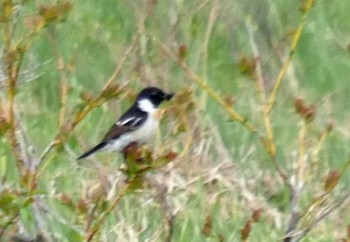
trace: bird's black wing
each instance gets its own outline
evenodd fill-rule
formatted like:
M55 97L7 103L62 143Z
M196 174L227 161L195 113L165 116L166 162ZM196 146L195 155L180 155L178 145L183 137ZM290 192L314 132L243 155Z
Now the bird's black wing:
M128 111L124 113L121 117L110 129L106 134L103 140L104 141L110 141L108 140L113 139L117 138L122 135L138 128L146 121L147 117L147 113L141 110L134 106L132 106Z
M97 145L89 150L79 157L78 156L78 160L81 159L85 158L94 153L98 151L103 149L111 140L116 139L122 135L138 128L146 121L147 117L147 113L137 108L138 107L134 105L128 109L121 117L109 130L105 135L101 142Z

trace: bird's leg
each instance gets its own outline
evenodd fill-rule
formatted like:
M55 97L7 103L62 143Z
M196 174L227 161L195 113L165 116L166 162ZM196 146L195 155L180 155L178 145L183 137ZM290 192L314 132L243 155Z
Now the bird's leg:
M122 152L124 157L124 161L131 160L132 160L136 161L138 158L140 154L138 154L138 144L137 142L133 142L129 144L122 150Z
M127 176L127 182L134 181L138 180L137 184L141 184L144 182L141 182L143 179L144 172L148 170L151 166L144 161L147 161L147 155L143 157L145 154L136 142L133 142L123 149L124 162L126 167L123 171L126 176Z
M130 160L137 163L143 163L146 159L146 158L141 156L143 156L143 153L138 143L136 142L132 142L123 149L122 154L123 152L124 161Z

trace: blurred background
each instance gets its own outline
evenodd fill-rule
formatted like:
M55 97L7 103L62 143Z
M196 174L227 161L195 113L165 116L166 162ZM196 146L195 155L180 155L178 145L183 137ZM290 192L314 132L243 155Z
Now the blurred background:
M291 215L291 192L281 179L259 138L240 123L233 121L221 106L202 88L165 52L159 42L182 60L228 104L264 134L263 106L256 89L256 81L251 72L257 61L261 67L267 97L272 90L279 72L291 51L291 43L306 11L307 18L291 63L276 96L276 103L270 115L277 152L276 157L292 185L298 175L300 152L304 150L305 166L304 183L297 202L300 212L309 215L296 226L301 230L311 225L312 218L323 211L315 201L324 191L324 184L330 171L340 171L341 177L324 204L331 204L347 192L350 180L343 165L349 157L350 49L350 3L346 0L317 0L310 10L304 9L308 1L283 0L237 1L228 0L186 1L179 0L167 1L148 0L126 1L107 0L93 1L76 0L62 5L63 19L47 26L37 34L24 58L17 88L16 105L30 142L28 146L34 156L39 157L62 128L59 121L62 108L62 83L66 83L66 120L73 120L77 111L83 108L89 98L98 96L108 81L122 88L122 92L89 112L77 126L67 134L61 146L43 164L37 190L49 212L44 217L43 225L38 228L33 209L29 206L20 207L15 224L9 225L3 238L7 239L16 233L23 232L34 236L45 229L53 241L84 241L87 211L96 207L102 211L115 192L122 178L119 170L123 159L118 153L102 153L80 163L75 160L77 156L100 140L116 119L131 104L136 93L146 86L155 86L180 94L179 98L164 107L167 111L154 147L154 154L162 154L171 150L179 155L168 166L150 173L165 189L169 205L165 212L174 215L172 241L244 241L244 230L253 213L259 213L260 219L252 220L249 241L280 241L286 233ZM96 241L164 241L164 210L153 194L154 187L124 196L116 209L100 227L100 234L95 237ZM346 241L350 213L348 198L304 237L304 241ZM1 190L22 189L9 143L3 134L0 140ZM18 23L13 39L19 40L33 24L30 16L57 1L18 1L15 18ZM315 107L315 116L305 130L303 118L295 111L295 98ZM0 213L0 224L8 224L10 213L4 208ZM319 147L319 142L325 129L332 126L332 130ZM5 104L7 86L3 85L0 91ZM101 190L97 195L91 195L94 186ZM312 204L317 208L315 213L309 209ZM83 203L87 210L79 211ZM0 195L0 209L4 203ZM259 56L253 51L255 45Z

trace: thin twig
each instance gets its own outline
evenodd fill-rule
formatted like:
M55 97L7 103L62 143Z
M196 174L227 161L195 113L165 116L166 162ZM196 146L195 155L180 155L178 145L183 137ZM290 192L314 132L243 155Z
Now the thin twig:
M68 90L67 79L65 71L65 64L61 56L57 61L58 69L60 70L61 76L61 82L60 86L61 90L60 89L61 103L61 109L59 117L59 125L60 129L63 129L64 127L66 113L67 109L68 99Z
M293 211L292 210L292 215L291 220L288 226L289 226L286 233L284 237L284 242L299 241L302 237L298 239L293 240L297 235L301 236L301 234L304 236L313 228L332 211L327 212L329 209L334 210L342 204L346 199L350 197L350 193L344 196L331 206L327 208L325 212L313 218L313 221L311 225L305 229L302 230L305 232L295 231L297 227L297 223L314 212L317 211L316 208L322 208L322 207L330 196L329 196L336 186L335 186L330 190L323 193L313 201L311 205L309 205L301 215L298 211ZM343 177L346 171L350 165L350 160L347 160L343 165L340 171L339 175L339 179ZM294 186L297 190L291 194L299 196L300 191L301 187ZM291 207L296 208L298 204L294 204L293 196L292 199L292 203ZM298 196L294 199L298 201ZM292 221L293 218L296 221ZM295 212L294 216L293 212Z
M165 46L160 40L150 33L148 33L153 39L162 49L167 56L168 56L180 66L190 78L194 81L204 90L211 96L213 100L217 102L230 116L232 120L236 121L242 125L250 131L255 134L257 134L261 142L265 147L266 141L264 137L259 134L257 128L246 119L248 118L243 117L238 113L219 96L212 88L189 67L185 62L180 59ZM274 147L266 147L266 149L271 155L272 159L271 159L278 172L278 173L285 184L288 184L287 175L279 165L275 155L276 153Z
M33 197L33 204L32 206L34 219L35 221L36 227L38 230L40 235L44 237L45 239L45 241L52 241L50 234L48 231L48 230L42 215L46 211L44 210L43 210L41 205L43 202L41 198L37 195Z
M232 120L236 121L245 127L245 128L258 136L263 146L266 146L266 139L260 135L256 127L245 118L238 113L220 97L218 93L215 91L201 78L182 60L180 59L166 47L164 43L163 43L151 33L147 33L152 37L154 42L155 42L161 47L165 54L181 67L186 74L204 90L211 96L213 100L217 102L230 116ZM264 147L269 153L272 159L271 159L278 172L279 175L285 184L288 185L288 178L286 174L283 170L279 165L276 156L276 152L274 146L270 146Z
M60 54L58 49L58 45L57 41L56 32L55 26L51 26L49 34L48 34L51 45L51 49L53 50L56 61L56 67L60 77L60 96L61 106L59 114L59 128L61 131L64 127L65 123L65 118L67 110L68 94L67 74L67 70L65 62L63 58Z
M266 97L265 82L262 70L260 58L260 55L257 44L256 45L254 34L254 25L253 27L251 16L248 16L247 20L246 18L246 26L248 34L248 38L255 62L255 72L257 91L261 101L264 106L266 105Z
M311 172L315 172L315 168L319 160L319 154L322 149L326 139L329 133L329 131L327 127L326 130L322 133L320 138L319 139L315 148L312 153L311 164Z
M166 174L163 174L162 181L159 182L153 174L151 175L153 176L147 176L147 183L151 186L149 187L153 187L155 191L154 198L158 203L159 204L163 214L164 214L164 220L166 225L165 227L167 231L167 233L165 237L165 241L167 242L171 242L172 240L173 233L175 220L175 217L173 213L173 207L171 201L170 199L169 201L168 187L166 183L164 183L164 175Z
M293 238L292 236L289 236L294 233L294 232L297 227L298 223L302 217L300 214L298 203L300 198L300 193L304 185L305 181L306 161L307 163L306 157L307 157L305 148L306 146L307 129L308 125L304 120L300 129L299 136L298 148L299 152L299 156L295 173L295 180L292 186L291 192L290 207L291 213L286 232L285 233L285 237L284 242L291 242Z
M330 206L322 211L319 215L315 217L310 225L303 229L302 230L293 232L285 236L288 236L292 238L294 238L293 242L298 242L305 237L305 235L309 232L315 227L325 218L331 213L335 210L341 207L346 201L350 199L350 192L349 192L343 196ZM287 240L290 241L292 240Z
M19 214L19 211L17 211L5 225L1 228L0 233L0 238L2 237L9 226L14 223L14 221L18 218Z
M186 63L180 59L166 47L164 43L163 43L151 33L148 33L152 38L154 42L158 44L161 48L165 54L178 64L185 73L204 90L211 96L213 100L217 102L218 104L224 108L233 120L238 122L241 124L250 131L254 133L258 132L255 126L248 121L247 118L243 117L239 114L219 96L219 94L214 91L201 77L197 76L197 75Z
M271 93L268 100L268 112L271 112L272 108L273 108L276 101L276 95L284 77L286 75L287 71L295 52L299 42L302 31L303 32L307 17L314 4L315 0L308 0L305 4L305 8L300 22L294 34L292 42L289 50L289 54L282 67L279 72L274 85Z
M206 30L205 33L202 45L201 46L201 52L199 56L199 60L203 62L201 64L202 72L203 76L204 76L203 80L207 82L208 70L208 47L213 27L217 19L218 13L218 7L217 0L213 0L212 3ZM203 92L202 95L202 107L206 107L207 92Z
M46 147L38 160L38 164L37 165L41 164L44 159L46 159L46 157L49 153L57 144L57 140L52 140L54 141L51 141L47 147Z
M297 186L293 186L291 193L291 203L290 208L291 206L291 212L290 219L288 223L287 230L286 230L284 242L290 242L292 239L291 235L290 237L289 235L294 232L300 219L300 217L298 203L300 195L300 190Z
M348 193L340 199L336 203L331 206L318 216L316 217L311 225L302 231L300 235L295 238L295 242L297 242L301 240L308 232L316 226L317 226L319 222L320 222L331 213L335 210L341 207L350 197L350 193Z
M205 1L201 1L182 15L177 17L177 18L176 22L172 25L168 35L169 39L174 38L179 29L178 27L180 23L186 22L187 17L188 18L192 18L194 16L206 6L210 1L211 0L203 0Z
M132 185L132 181L128 182L123 188L117 195L110 206L104 212L98 219L96 222L96 225L91 229L87 235L86 242L91 242L94 237L99 230L101 225L103 224L106 219L119 203L121 199Z
M102 92L108 88L113 82L118 75L122 68L125 62L129 56L131 52L134 48L137 42L138 38L138 34L135 34L130 45L125 52L122 57L120 61L116 67L114 71L107 82L102 89Z
M64 131L69 133L72 132L79 123L94 109L98 107L104 103L105 101L103 98L103 94L111 85L120 72L125 62L134 48L136 43L137 37L137 35L135 35L132 41L132 42L128 48L125 52L120 61L116 67L115 70L110 77L104 86L101 90L98 96L86 106L83 110L76 114L76 117L68 127L68 128L69 129ZM63 131L62 128L55 137L45 149L43 153L40 157L38 166L40 164L41 164L46 157L52 149L61 143L61 139L60 136ZM127 85L124 82L123 86Z
M6 77L7 93L7 98L9 109L8 108L9 115L8 113L10 128L8 138L12 148L12 151L17 161L18 168L22 174L24 171L24 162L19 151L19 146L16 134L17 125L14 108L15 104L16 86L17 82L17 78L16 74L18 69L16 65L15 57L17 50L15 46L13 46L13 39L14 25L10 22L6 22L4 28L4 64L4 73ZM9 2L7 7L14 8L13 3ZM12 13L6 17L11 18ZM19 58L24 55L21 53Z
M18 21L13 22L9 21L4 23L4 52L3 56L4 70L4 75L6 76L7 100L9 106L8 113L10 128L8 134L8 139L11 146L13 154L17 161L18 169L23 177L29 170L28 163L29 163L26 159L26 155L22 154L27 154L25 145L18 138L23 136L17 136L17 132L21 132L15 111L15 99L17 91L17 85L19 80L20 72L26 52L32 45L33 41L37 34L42 28L42 27L35 31L31 31L21 39L15 43L15 28ZM11 1L5 3L9 9L13 10L15 6L13 2ZM16 13L11 11L7 17L9 19L13 17ZM26 48L20 48L21 46Z
M247 18L246 24L248 35L250 45L254 56L255 64L254 74L256 81L256 87L259 98L262 105L262 110L263 114L264 124L267 139L262 140L263 146L269 155L274 166L282 180L289 188L291 187L287 178L286 172L284 170L280 165L276 158L277 149L275 144L273 131L266 97L266 93L263 74L261 64L259 51L254 37L254 32L253 27L251 22L251 18Z

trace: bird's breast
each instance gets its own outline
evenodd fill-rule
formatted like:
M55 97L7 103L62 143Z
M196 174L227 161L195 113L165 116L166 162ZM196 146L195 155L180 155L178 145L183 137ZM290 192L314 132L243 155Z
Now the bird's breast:
M146 142L146 141L154 136L158 128L159 124L159 120L154 117L153 115L149 115L149 116L145 122L139 128L134 131L135 133L135 137L137 137L136 139L141 141L142 142Z

